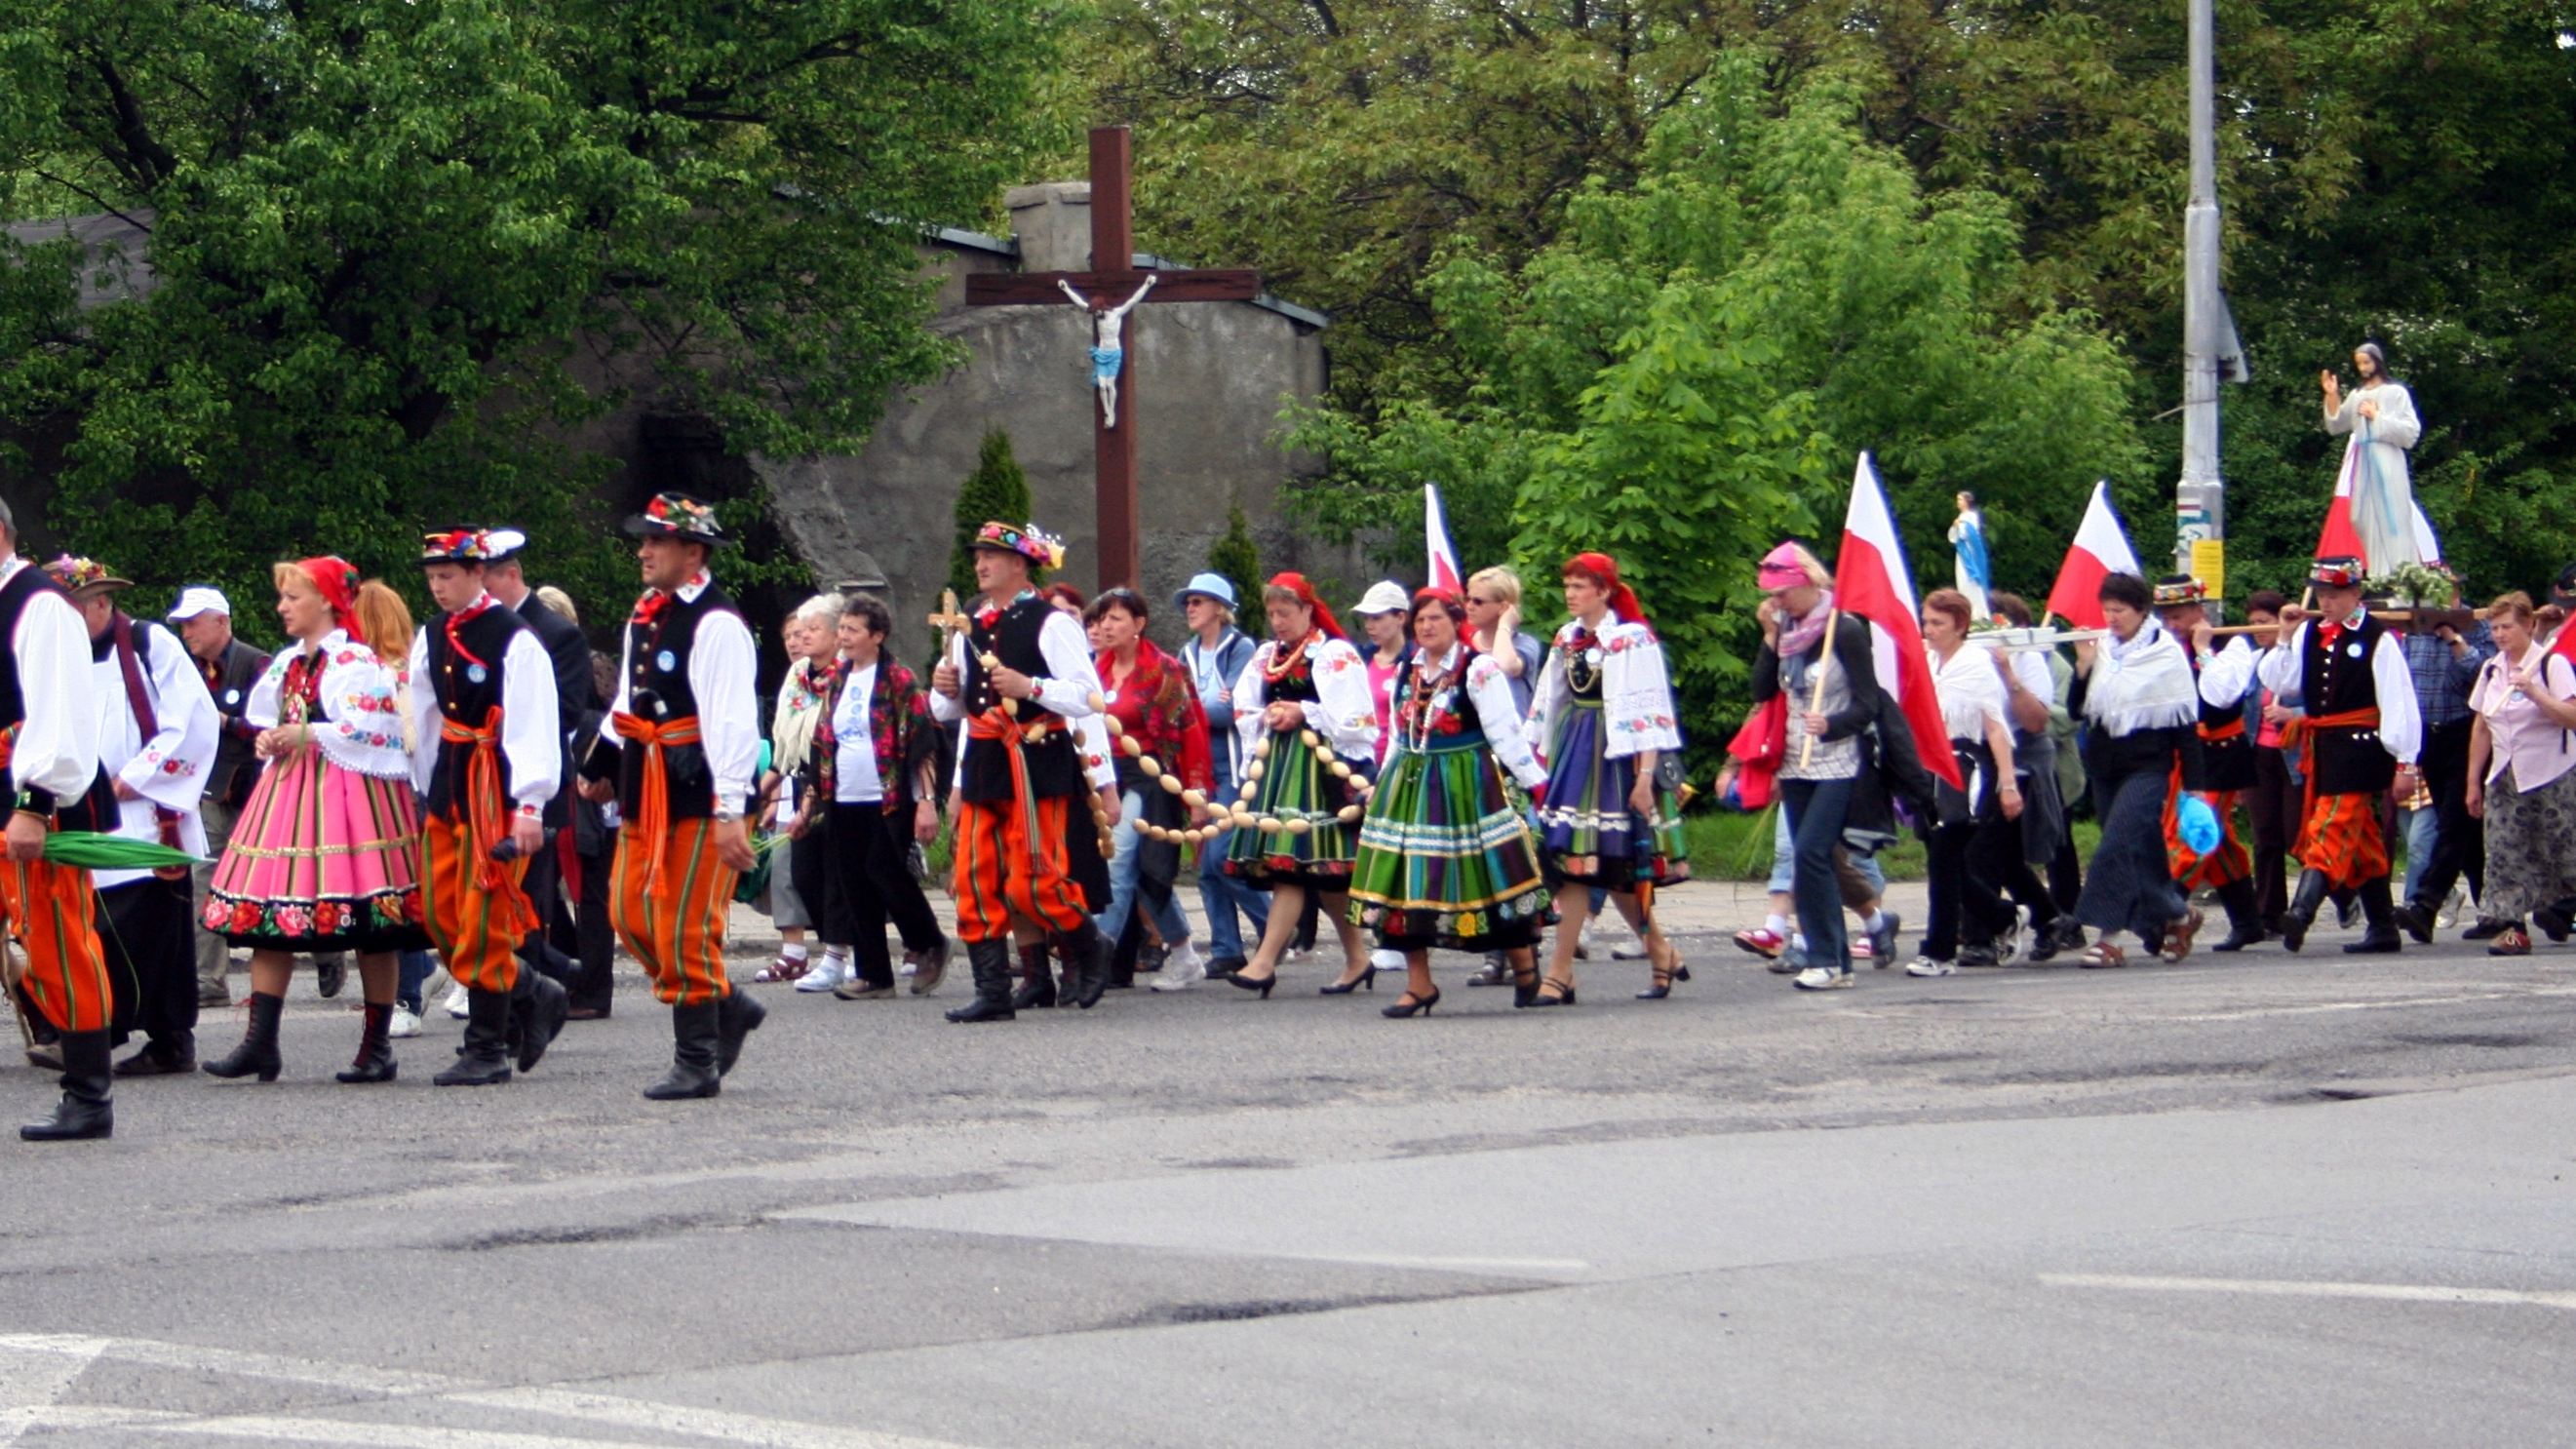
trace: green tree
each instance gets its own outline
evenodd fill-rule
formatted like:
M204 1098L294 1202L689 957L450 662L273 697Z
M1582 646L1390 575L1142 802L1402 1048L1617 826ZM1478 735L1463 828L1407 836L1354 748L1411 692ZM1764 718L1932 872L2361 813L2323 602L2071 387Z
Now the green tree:
M948 585L964 600L979 592L974 573L972 542L983 524L989 521L1025 522L1032 512L1030 489L1023 469L1016 462L1008 433L996 428L986 434L980 446L978 467L962 484L953 512L955 534Z
M1211 544L1206 559L1207 569L1228 579L1236 589L1239 614L1249 618L1258 605L1265 580L1261 570L1257 547L1250 534L1247 516L1238 502L1229 510L1227 531Z
M21 467L54 472L53 519L73 545L110 553L142 579L209 576L253 586L269 560L322 546L401 578L414 525L501 515L525 522L548 559L584 558L604 590L618 580L614 551L585 509L608 465L574 455L561 440L630 395L716 420L732 450L791 453L855 448L893 388L937 376L957 353L925 328L933 297L915 252L924 225L980 216L1035 136L1058 12L1026 0L832 0L717 8L668 0L309 0L250 6L201 0L15 0L0 9L0 218L114 210L149 229L148 288L83 311L77 246L6 246L0 295L0 410Z
M1462 404L1406 397L1371 419L1328 407L1300 418L1295 441L1333 456L1337 470L1308 502L1331 532L1354 537L1400 511L1425 475L1439 482L1456 516L1489 533L1508 517L1511 549L1531 577L1548 577L1572 552L1598 548L1617 556L1669 640L1686 711L1702 744L1722 742L1720 701L1736 694L1748 648L1753 559L1788 532L1813 534L1838 523L1855 453L1874 450L1910 539L1917 577L1946 576L1949 495L1964 487L1984 496L1999 572L2051 570L2094 478L2138 467L2123 360L2082 314L2018 312L2018 236L2000 199L1977 192L1925 198L1904 158L1863 138L1851 87L1810 82L1777 108L1757 64L1732 60L1705 84L1705 104L1662 120L1635 187L1594 188L1573 202L1562 236L1515 274L1472 254L1453 258L1432 280L1433 297L1473 382Z

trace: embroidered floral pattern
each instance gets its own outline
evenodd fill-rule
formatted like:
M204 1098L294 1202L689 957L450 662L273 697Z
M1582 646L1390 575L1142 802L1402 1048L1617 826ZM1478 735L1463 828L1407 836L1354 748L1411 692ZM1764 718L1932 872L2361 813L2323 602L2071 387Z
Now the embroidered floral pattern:
M398 929L413 923L418 915L412 891L390 890L362 899L329 899L312 902L263 902L211 894L200 913L200 921L209 931L289 941L327 941L344 936Z

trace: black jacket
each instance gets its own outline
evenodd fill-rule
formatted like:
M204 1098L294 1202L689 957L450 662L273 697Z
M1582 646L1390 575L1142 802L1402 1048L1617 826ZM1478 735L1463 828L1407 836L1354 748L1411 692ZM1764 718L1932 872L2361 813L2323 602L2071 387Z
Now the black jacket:
M2185 791L2209 790L2204 751L2197 724L2139 730L2116 736L2098 725L2086 722L2081 755L2089 775L2096 781L2117 781L2139 772L2170 773L2179 760ZM2070 684L2068 709L2081 721L2091 676L2079 671ZM2096 784L2097 801L2106 807L2113 791Z
M574 751L585 726L595 729L603 712L592 685L591 648L577 625L550 609L531 592L515 610L547 650L556 676L560 717L558 737L566 764L562 788L544 809L543 824L558 829L570 824L575 781L571 765L581 757Z
M236 808L245 803L261 768L253 746L258 731L243 718L252 688L271 663L272 655L235 638L216 661L192 660L206 682L221 717L218 750L206 791L208 799Z
M1916 743L1897 698L1879 688L1869 624L1847 615L1838 621L1832 638L1836 668L1845 671L1851 698L1848 708L1829 716L1824 739L1837 740L1868 732L1844 825L1845 846L1855 854L1870 855L1897 838L1896 804L1903 803L1916 825L1927 828L1935 817L1935 778L1922 764ZM1774 647L1766 643L1757 655L1752 684L1756 702L1766 702L1779 693L1779 660Z

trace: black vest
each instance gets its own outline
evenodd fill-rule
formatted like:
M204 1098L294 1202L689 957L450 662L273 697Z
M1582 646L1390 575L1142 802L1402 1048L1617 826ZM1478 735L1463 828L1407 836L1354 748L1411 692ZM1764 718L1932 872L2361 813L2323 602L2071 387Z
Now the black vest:
M40 592L66 593L58 584L32 563L19 569L0 589L0 730L13 730L26 720L25 701L13 648L9 646L29 601ZM95 773L89 790L80 797L59 798L42 789L27 788L27 807L40 813L58 813L62 828L113 832L122 818L103 767ZM20 789L12 771L11 795Z
M2199 719L2203 732L2204 788L2216 792L2233 792L2253 789L2257 783L2254 737L2250 729L2243 728L2246 718L2243 696L2228 706L2215 706L2201 699ZM2191 651L2187 640L2177 640L2183 643L2196 678L2210 659ZM2226 729L2232 723L2240 727L2232 738L2213 740L2207 735Z
M451 615L442 614L426 624L427 668L442 717L470 728L481 729L492 711L503 705L505 654L514 637L528 627L513 610L496 602L458 628L463 654L450 645L447 627ZM437 750L428 797L428 811L443 818L462 819L459 796L470 764L471 745L442 740ZM506 752L498 756L504 809L513 808L511 768Z
M2302 689L2306 714L2313 718L2380 706L2372 663L2385 628L2377 619L2367 619L2359 629L2342 629L2331 651L2324 647L2321 621L2311 622L2304 632L2302 650ZM2376 727L2319 729L2314 736L2313 771L2318 794L2372 793L2387 789L2393 781L2396 763L2388 753Z
M629 712L659 724L700 715L689 677L690 660L700 620L713 613L740 614L729 597L712 583L691 602L673 594L652 624L628 621L625 642ZM713 781L703 744L665 745L661 751L670 819L674 821L710 817L714 812ZM640 819L646 750L634 741L621 741L619 792L621 811L627 820Z
M989 629L978 623L968 630L965 669L961 683L963 702L970 715L980 716L999 706L1001 697L991 686L980 657L989 651L1002 666L1041 680L1052 676L1039 641L1054 607L1045 599L1030 595L1007 607ZM1021 745L1032 794L1040 799L1088 796L1091 788L1069 724L1034 699L1020 701L1012 723L1023 729L1041 723L1049 727L1042 741ZM962 799L972 802L1006 801L1015 798L1007 740L974 740L965 753Z

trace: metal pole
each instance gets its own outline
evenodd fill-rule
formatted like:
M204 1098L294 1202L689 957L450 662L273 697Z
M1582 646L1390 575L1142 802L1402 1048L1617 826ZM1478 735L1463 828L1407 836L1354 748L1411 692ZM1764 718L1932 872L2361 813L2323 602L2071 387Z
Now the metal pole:
M2220 357L2233 341L2220 288L2221 236L2215 177L2214 0L2188 0L2189 128L2189 195L2185 223L2185 336L2182 469L2177 494L2177 569L2194 573L2194 543L2223 540L2225 536L2224 486L2220 468Z

